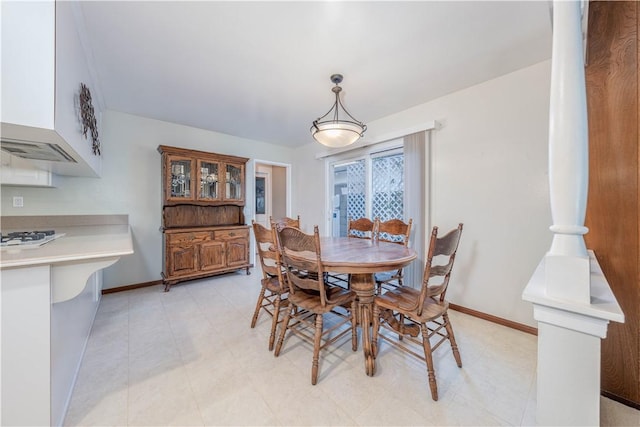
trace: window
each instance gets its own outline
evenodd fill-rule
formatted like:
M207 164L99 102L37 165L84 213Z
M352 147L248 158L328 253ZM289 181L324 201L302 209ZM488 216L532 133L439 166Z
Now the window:
M378 218L383 221L393 218L404 219L404 155L401 148L374 153L370 153L354 159L331 162L333 192L332 231L332 236L346 236L348 219L356 219L361 217Z

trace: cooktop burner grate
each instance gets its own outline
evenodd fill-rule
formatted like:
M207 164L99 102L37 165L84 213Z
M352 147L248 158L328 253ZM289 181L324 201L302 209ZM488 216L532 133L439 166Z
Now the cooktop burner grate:
M0 243L2 246L21 245L27 245L31 244L40 245L52 240L59 236L56 235L54 230L47 230L43 231L31 231L11 232L0 236Z

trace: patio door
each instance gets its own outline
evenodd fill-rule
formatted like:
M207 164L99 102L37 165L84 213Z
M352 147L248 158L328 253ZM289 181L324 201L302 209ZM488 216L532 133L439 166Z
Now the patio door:
M331 236L346 236L348 220L366 217L373 219L377 217L382 221L395 218L404 220L404 155L402 148L367 154L360 157L342 161L336 161L331 164L332 191Z

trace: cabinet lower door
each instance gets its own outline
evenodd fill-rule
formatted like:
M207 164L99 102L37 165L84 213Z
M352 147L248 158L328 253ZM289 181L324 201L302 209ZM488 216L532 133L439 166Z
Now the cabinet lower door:
M248 262L248 239L233 239L228 241L227 242L227 264L229 267L246 265Z
M200 266L200 271L209 271L224 268L226 264L225 261L225 246L224 242L212 241L206 242L200 244L199 254Z
M197 259L196 246L191 245L189 246L170 246L168 249L168 271L169 277L194 273L198 270Z

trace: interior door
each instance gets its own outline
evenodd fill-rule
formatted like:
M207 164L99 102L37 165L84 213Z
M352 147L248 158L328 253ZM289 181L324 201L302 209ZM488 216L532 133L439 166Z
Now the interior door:
M255 206L255 221L265 227L270 229L269 218L272 214L272 205L271 172L270 167L263 165L258 165L256 169L255 184L255 195L256 199Z

